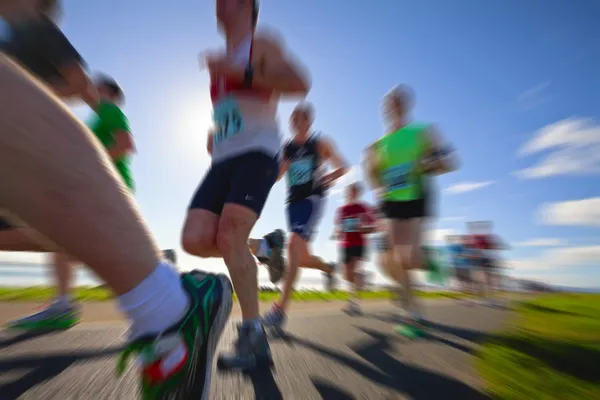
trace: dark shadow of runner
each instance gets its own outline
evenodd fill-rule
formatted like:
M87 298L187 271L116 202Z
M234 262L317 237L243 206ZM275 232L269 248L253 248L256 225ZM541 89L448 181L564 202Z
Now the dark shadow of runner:
M256 400L283 400L283 397L275 380L271 369L262 370L246 373L245 376L251 380Z
M0 386L0 393L2 393L1 400L16 400L30 389L41 383L51 379L62 373L74 363L78 361L112 356L122 351L122 347L112 347L103 350L74 352L67 355L55 354L44 354L43 356L25 357L17 357L0 361L0 372L6 372L19 369L31 369L28 373L16 380Z
M315 377L311 377L311 380L316 389L324 400L355 400L356 398L342 389L320 378Z
M51 330L41 331L21 331L9 329L4 329L6 330L2 330L3 334L13 334L13 336L7 339L0 341L0 349L8 348L8 347L30 340L53 333L59 333L65 331L55 331Z
M422 399L448 398L466 400L490 399L486 395L463 383L453 378L441 375L416 366L407 365L395 359L386 352L391 346L389 337L381 334L371 335L374 331L365 331L371 338L349 347L365 360L377 368L372 367L366 363L314 342L289 334L287 335L288 339L297 345L316 352L323 356L348 367L375 383L417 400Z

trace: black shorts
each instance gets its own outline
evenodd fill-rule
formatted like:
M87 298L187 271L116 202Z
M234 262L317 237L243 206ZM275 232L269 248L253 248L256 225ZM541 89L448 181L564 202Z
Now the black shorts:
M360 260L362 260L365 254L365 247L363 246L354 246L352 247L346 247L341 249L342 251L342 261L344 264L348 264L353 258Z
M213 164L208 171L196 191L191 201L189 209L204 209L220 215L225 204L230 203L241 205L250 208L259 216L265 204L271 189L276 181L279 171L279 162L277 157L273 157L258 151L254 151Z
M416 199L418 200L404 201L384 201L381 207L386 218L403 220L417 218L422 218L426 216L426 203L425 199Z

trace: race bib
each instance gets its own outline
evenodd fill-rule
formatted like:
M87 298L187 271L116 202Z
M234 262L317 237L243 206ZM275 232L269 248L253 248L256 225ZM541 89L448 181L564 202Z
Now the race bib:
M238 103L232 98L228 97L216 105L214 109L213 116L215 127L213 138L214 144L218 144L240 133L243 129L243 121Z
M405 164L398 165L388 168L383 171L383 180L385 185L389 191L393 191L403 189L410 185L410 174L412 173L413 165L412 163L403 163Z
M351 232L357 232L360 225L360 218L344 218L342 224L343 231L348 233Z
M303 158L292 162L289 167L288 173L290 185L295 186L302 185L308 183L311 179L311 175L313 167L313 162L312 158Z

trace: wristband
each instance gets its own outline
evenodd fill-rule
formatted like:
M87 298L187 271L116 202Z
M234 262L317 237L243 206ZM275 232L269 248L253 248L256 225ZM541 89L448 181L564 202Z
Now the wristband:
M249 62L244 71L244 77L243 86L246 88L250 88L252 87L253 75L253 70L252 66Z

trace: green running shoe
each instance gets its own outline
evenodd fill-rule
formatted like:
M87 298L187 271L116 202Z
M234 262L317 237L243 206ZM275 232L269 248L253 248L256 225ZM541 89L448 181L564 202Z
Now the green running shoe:
M198 271L181 274L182 285L190 297L190 308L180 323L158 336L138 338L130 343L125 349L119 360L118 367L119 375L125 371L128 359L133 355L139 355L141 371L141 398L145 400L168 399L199 399L204 400L209 398L214 355L219 341L231 311L233 290L229 278L222 274L211 274Z
M81 318L81 313L79 307L72 305L65 306L63 302L53 302L48 306L36 313L8 323L8 328L31 331L43 331L66 330L80 322Z

